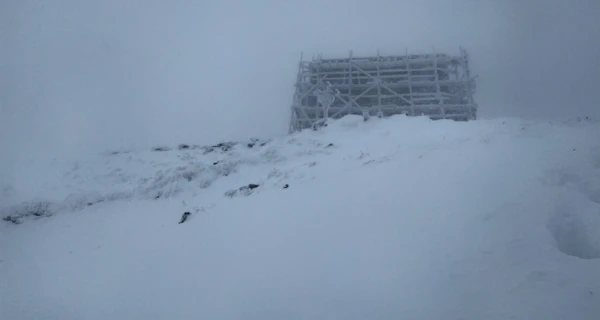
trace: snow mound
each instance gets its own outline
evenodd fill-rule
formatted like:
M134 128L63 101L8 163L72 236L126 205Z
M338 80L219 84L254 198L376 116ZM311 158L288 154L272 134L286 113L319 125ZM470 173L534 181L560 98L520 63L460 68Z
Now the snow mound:
M583 194L572 194L569 200L562 200L550 217L547 225L555 240L560 251L568 255L584 259L595 259L600 258L600 205L591 201L587 201Z

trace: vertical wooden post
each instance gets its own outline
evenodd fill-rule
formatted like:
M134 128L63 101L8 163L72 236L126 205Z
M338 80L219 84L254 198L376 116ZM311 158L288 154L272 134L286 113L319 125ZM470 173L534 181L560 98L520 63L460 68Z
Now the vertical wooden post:
M445 119L445 107L443 103L443 98L441 95L441 90L439 81L438 68L438 58L437 53L436 55L434 51L434 72L436 87L436 94L437 104L440 105L440 111L442 119Z
M352 103L353 95L352 90L353 92L353 72L352 68L353 52L351 49L349 52L349 77L348 96L348 103L351 105L347 107L351 109L352 109L353 108ZM350 109L349 113L353 113Z
M380 72L380 65L381 61L380 59L379 50L377 50L377 60L376 64L377 70L377 83L378 101L378 106L380 107L382 103L381 102L381 82L382 80Z
M412 82L412 75L410 58L408 53L408 49L406 47L405 64L406 62L407 77L409 93L409 99L408 99L411 103L411 115L413 116L417 115L415 113L415 109L413 101Z

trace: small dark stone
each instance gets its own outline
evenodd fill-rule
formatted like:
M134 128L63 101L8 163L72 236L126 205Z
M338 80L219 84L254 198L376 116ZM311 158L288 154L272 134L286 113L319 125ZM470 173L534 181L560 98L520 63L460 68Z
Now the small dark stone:
M159 199L160 197L160 195L157 195L153 198L155 199Z
M217 161L212 164L215 165L216 165L220 163L220 161Z
M94 204L92 202L88 202L87 204L88 206L92 206Z
M4 221L11 222L15 224L19 224L22 222L16 217L14 217L10 215L3 217L3 219Z
M289 188L289 185L287 184L286 183L283 187L283 189L285 189Z
M151 149L153 150L151 151L159 151L157 152L163 151L167 151L171 150L167 147L156 147Z
M213 151L216 148L220 148L222 152L223 150L224 152L228 151L236 145L236 143L234 142L222 142L215 145L208 147L205 153Z
M184 178L189 182L190 182L196 177L196 173L194 172L186 172L182 174L183 178Z
M257 184L249 184L248 187L250 189L254 189L260 186Z
M335 146L334 145L333 143L329 143L326 147L326 148L331 147Z
M189 212L184 212L179 223L180 224L186 221L188 217L191 213Z
M178 147L179 150L189 149L190 148L189 145L185 144L180 144Z

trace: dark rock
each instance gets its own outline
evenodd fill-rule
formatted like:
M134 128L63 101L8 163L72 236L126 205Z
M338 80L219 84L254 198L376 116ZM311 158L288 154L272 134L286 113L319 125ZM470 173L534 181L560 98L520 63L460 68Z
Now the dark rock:
M190 147L189 145L185 144L180 144L178 147L179 150L189 149Z
M255 184L248 184L248 185L240 187L241 188L231 190L226 192L225 196L229 197L233 197L238 195L242 195L246 196L250 195L253 191L252 190L257 188L261 185Z
M255 138L251 138L253 139L250 139L250 141L247 145L248 148L253 148L258 141L259 140Z
M267 141L262 141L262 142L258 139L254 139L256 138L252 139L251 140L247 145L248 148L253 148L257 144L261 147L266 145L269 142Z
M3 219L4 221L11 222L15 224L19 224L22 222L16 217L14 217L10 215L3 217Z
M233 142L223 142L212 146L204 147L205 151L204 150L204 154L209 153L215 151L215 149L219 149L224 152L228 151L234 147L237 143Z
M233 142L223 142L225 143L220 143L216 145L213 146L213 148L219 148L223 151L227 151L234 147L237 144Z
M158 151L156 152L164 151L168 151L171 149L167 147L156 147L151 149L153 150L151 151Z
M220 161L217 161L212 164L215 165L216 165L220 163Z
M186 179L189 183L190 182L195 179L197 175L196 172L184 172L182 175L182 177Z
M186 221L188 217L191 213L189 212L184 212L179 223L180 224Z
M312 129L313 131L317 131L321 128L329 126L328 125L327 123L321 120L322 121L318 121L314 123L313 122Z
M253 138L251 140L250 138L250 142L247 145L248 148L253 148L255 145L259 140L260 139Z
M285 189L289 188L289 185L287 184L286 183L283 187L283 189Z
M331 147L335 146L334 145L333 143L329 143L326 147L326 148Z

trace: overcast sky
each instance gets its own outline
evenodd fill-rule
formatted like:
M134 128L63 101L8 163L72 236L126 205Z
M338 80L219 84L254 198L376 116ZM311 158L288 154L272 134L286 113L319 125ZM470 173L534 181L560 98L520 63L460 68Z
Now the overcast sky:
M600 0L440 0L436 1L348 0L285 0L191 1L111 0L95 1L73 0L0 0L0 141L4 156L14 160L19 156L37 154L51 155L76 150L99 150L170 143L210 143L226 139L243 139L251 136L272 137L286 134L298 61L303 50L308 57L317 52L329 57L346 56L351 49L357 54L420 52L433 50L455 54L462 45L471 55L473 72L478 74L476 99L482 117L513 116L552 118L585 115L600 116Z

